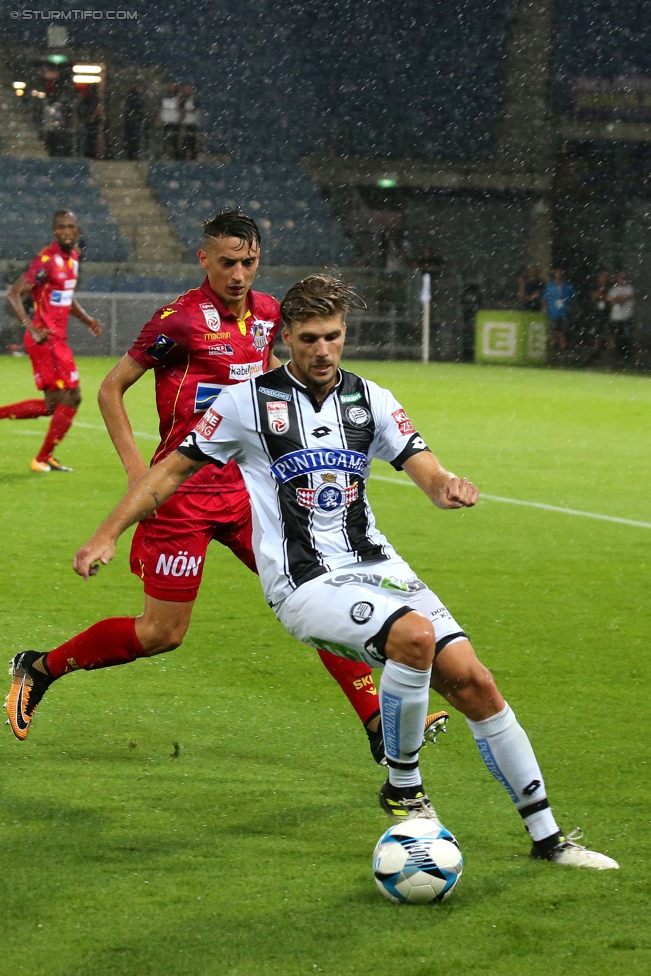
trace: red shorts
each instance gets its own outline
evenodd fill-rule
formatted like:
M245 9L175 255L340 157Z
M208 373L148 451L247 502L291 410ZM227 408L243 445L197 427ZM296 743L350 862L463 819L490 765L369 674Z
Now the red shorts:
M175 602L187 602L195 600L200 586L208 545L213 538L226 546L252 571L257 572L251 541L252 528L249 495L244 489L216 494L196 492L178 492L162 505L155 514L139 523L133 538L130 559L131 571L144 581L144 593L156 599Z
M58 339L51 338L42 343L36 343L27 331L25 337L25 348L31 360L36 385L39 390L49 391L76 388L79 384L79 374L74 359L72 351L66 342Z

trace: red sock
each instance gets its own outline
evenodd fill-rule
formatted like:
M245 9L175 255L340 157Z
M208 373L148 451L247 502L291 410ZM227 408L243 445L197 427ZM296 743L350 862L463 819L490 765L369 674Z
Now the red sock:
M62 404L59 404L54 412L43 444L35 460L43 462L47 461L51 455L56 445L60 443L72 424L75 415L77 411L75 409Z
M47 654L45 661L47 668L55 679L68 672L80 669L92 670L129 663L143 655L143 649L135 629L135 617L116 617L100 621Z
M378 712L378 693L372 678L372 671L366 664L346 659L326 651L319 649L318 653L326 669L337 682L355 710L363 725Z
M47 415L48 411L44 400L32 399L1 407L0 408L0 419L31 419Z

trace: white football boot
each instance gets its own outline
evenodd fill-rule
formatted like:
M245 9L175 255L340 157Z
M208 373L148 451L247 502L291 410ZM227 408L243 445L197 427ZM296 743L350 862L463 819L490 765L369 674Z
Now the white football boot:
M580 828L576 828L566 836L561 835L558 844L544 853L539 853L532 849L532 858L548 860L554 863L577 867L593 868L597 870L618 869L619 865L614 859L606 855L586 849L583 845L578 844L577 841L582 838L583 834Z

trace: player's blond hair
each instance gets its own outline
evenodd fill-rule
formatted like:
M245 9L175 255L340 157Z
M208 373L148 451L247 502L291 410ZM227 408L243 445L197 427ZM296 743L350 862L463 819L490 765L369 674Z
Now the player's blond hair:
M352 308L367 308L366 304L349 282L344 279L322 274L315 274L307 277L292 286L281 302L281 310L283 325L290 330L294 324L306 321L313 318L328 318L340 313L344 321L347 313Z

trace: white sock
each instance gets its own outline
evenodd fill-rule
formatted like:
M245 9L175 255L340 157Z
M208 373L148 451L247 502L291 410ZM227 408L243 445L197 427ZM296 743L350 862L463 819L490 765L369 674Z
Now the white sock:
M482 721L467 720L475 738L481 756L489 771L509 794L524 821L526 827L534 841L540 841L559 831L548 802L543 778L534 753L526 733L519 724L510 706L506 703L504 709L496 715Z
M418 754L422 744L429 699L429 686L431 670L422 671L388 660L384 668L380 683L380 704L385 751L389 767L389 783L399 787L417 786L422 781L418 767Z

